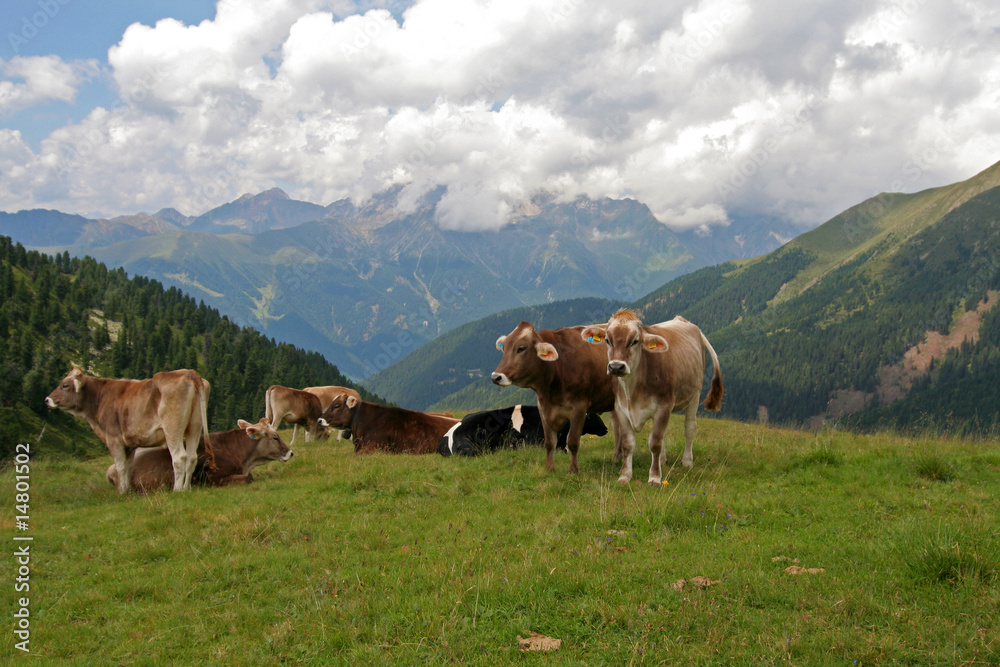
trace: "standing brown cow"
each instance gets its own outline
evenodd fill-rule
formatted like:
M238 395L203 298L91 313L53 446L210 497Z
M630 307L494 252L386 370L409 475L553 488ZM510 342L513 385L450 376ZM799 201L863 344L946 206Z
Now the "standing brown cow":
M197 451L200 438L204 434L210 460L212 453L207 424L207 405L209 386L194 370L180 370L158 373L148 380L118 380L87 376L79 366L75 366L46 399L46 406L64 410L75 416L84 418L107 447L114 460L119 479L118 490L123 494L131 488L131 467L136 448L156 447L165 444L172 459L175 491L189 489L197 460Z
M693 467L693 442L695 434L697 410L704 377L706 348L715 366L711 387L705 401L706 410L720 410L723 390L720 366L715 351L698 327L679 316L670 321L654 325L643 325L633 311L622 308L612 316L607 325L592 325L582 331L581 338L598 350L599 343L606 343L607 374L614 376L615 410L621 430L624 461L618 481L628 483L632 476L632 457L637 433L649 419L654 420L649 445L652 458L648 482L659 486L665 459L663 444L665 432L672 412L685 412L685 433L686 443L682 461L683 467Z
M503 354L502 360L491 376L492 382L500 386L514 385L532 389L536 394L543 428L546 451L546 469L554 471L554 454L560 429L569 422L566 444L571 457L569 472L574 473L579 471L577 454L587 412L601 413L614 410L614 395L612 385L605 369L606 361L604 352L580 339L584 326L538 331L528 322L522 321L511 333L498 339L496 345ZM611 419L616 443L615 454L619 452L619 432L614 414Z
M273 384L267 390L265 396L265 415L275 430L279 428L282 420L293 426L303 425L305 432L305 440L318 439L326 437L327 433L326 429L318 425L317 421L323 413L323 408L320 398L314 394L306 391ZM297 430L293 430L293 435L290 444L294 444Z

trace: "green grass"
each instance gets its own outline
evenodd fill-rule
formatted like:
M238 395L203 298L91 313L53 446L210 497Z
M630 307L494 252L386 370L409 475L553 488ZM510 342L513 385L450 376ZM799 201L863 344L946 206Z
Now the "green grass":
M260 468L253 486L119 497L102 476L110 460L38 459L31 467L31 653L59 664L344 664L538 664L948 665L1000 663L1000 516L1000 444L835 433L811 434L717 420L701 421L692 471L681 468L680 422L669 429L667 486L647 486L648 450L636 456L636 484L619 485L609 437L584 439L579 476L567 475L568 457L559 455L555 475L544 472L542 450L533 448L472 459L354 454L345 443L298 445L292 462ZM531 631L563 640L561 649L544 655L520 653L516 638ZM0 477L7 535L15 534L13 473L8 467ZM672 583L699 575L719 583L675 591ZM8 578L5 615L12 628L15 596ZM784 572L794 562L824 572L794 576ZM16 653L10 631L0 655Z

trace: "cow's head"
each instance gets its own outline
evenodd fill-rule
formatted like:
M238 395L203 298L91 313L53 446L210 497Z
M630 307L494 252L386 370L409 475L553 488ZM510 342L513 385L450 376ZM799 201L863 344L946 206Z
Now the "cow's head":
M321 427L326 428L330 427L338 429L346 429L350 426L354 416L355 409L360 402L356 397L344 394L342 394L333 399L330 405L322 414L318 422Z
M616 376L628 376L644 352L655 353L666 352L670 347L663 337L646 331L641 322L632 310L621 309L614 314L606 325L592 325L585 328L581 335L584 340L593 344L606 343L608 350L608 374Z
M83 392L87 378L82 368L74 365L71 371L47 397L44 402L49 408L60 409L75 415L82 415L84 399Z
M241 419L237 422L239 428L243 429L246 433L255 443L253 459L255 463L275 460L286 462L293 456L293 452L283 441L278 433L272 428L269 420L264 416L256 425Z
M491 376L492 382L500 386L508 386L512 384L523 387L529 385L544 369L544 363L556 361L559 357L558 351L552 344L542 341L532 325L523 320L511 333L497 339L496 346L503 354L501 362Z

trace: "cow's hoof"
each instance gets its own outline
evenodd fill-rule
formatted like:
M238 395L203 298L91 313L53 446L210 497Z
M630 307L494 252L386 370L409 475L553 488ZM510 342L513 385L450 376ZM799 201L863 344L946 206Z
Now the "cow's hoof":
M658 478L650 478L648 482L651 486L658 487L662 486L661 480Z
M622 476L617 480L622 484L627 484L631 481L631 477Z

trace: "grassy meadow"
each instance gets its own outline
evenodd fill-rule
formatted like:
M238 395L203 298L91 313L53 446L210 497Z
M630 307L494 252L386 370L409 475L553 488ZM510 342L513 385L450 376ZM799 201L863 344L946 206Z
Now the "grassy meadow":
M541 448L509 451L474 459L376 455L355 457L350 443L299 443L293 461L259 468L252 486L120 497L103 478L111 456L86 461L38 457L31 463L31 657L58 664L374 664L761 665L1000 665L1000 444L825 432L816 434L709 419L700 421L693 470L681 469L681 418L668 429L668 484L654 489L645 483L650 457L641 445L633 484L619 485L610 436L583 440L580 475L567 475L568 455L558 455L556 474L545 473ZM14 552L14 471L6 465L0 479L9 552ZM519 651L518 639L532 632L562 640L559 649L547 653ZM13 577L6 579L5 618L14 627ZM18 654L9 630L0 657ZM17 571L8 555L5 572Z

